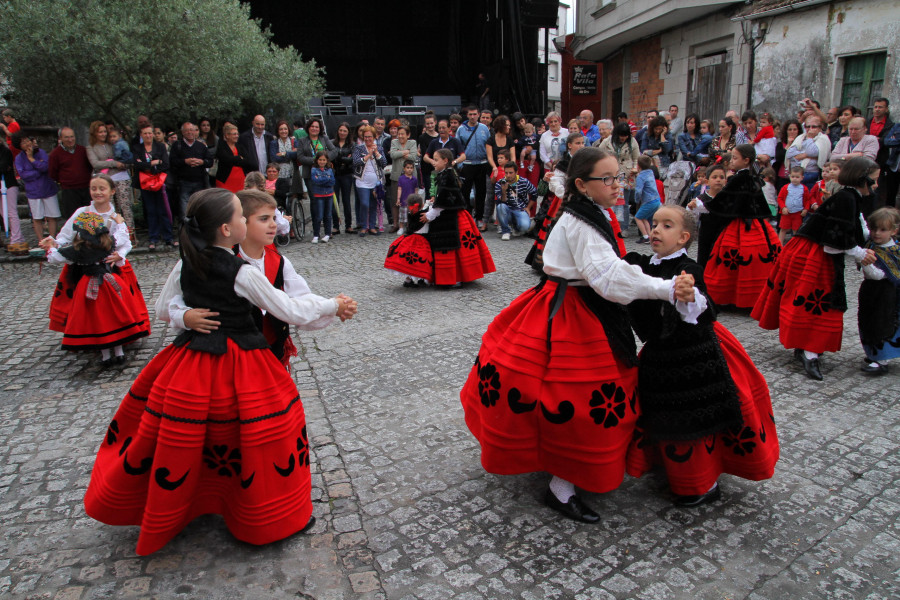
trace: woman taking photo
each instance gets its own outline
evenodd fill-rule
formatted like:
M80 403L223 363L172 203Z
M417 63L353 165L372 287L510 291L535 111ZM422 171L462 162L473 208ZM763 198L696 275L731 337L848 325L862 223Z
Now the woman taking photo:
M356 192L359 203L357 222L360 237L364 237L367 233L378 236L377 219L378 210L375 200L375 187L382 183L383 171L386 161L381 149L375 140L375 128L367 125L359 128L358 132L362 137L363 144L355 146L353 153L353 158Z
M154 140L154 128L148 125L139 130L142 142L132 147L136 176L133 181L133 186L141 191L141 199L149 231L149 244L148 249L153 253L161 238L167 246L172 247L178 245L173 240L172 225L170 215L166 208L162 184L156 189L149 189L157 186L158 181L155 176L161 175L167 172L169 167L168 154L164 143Z
M712 162L717 162L722 155L732 152L736 145L736 140L737 126L731 117L726 117L718 122L719 135L714 138L709 148L709 156Z
M782 125L782 131L780 140L776 147L773 165L776 175L775 187L778 191L789 182L789 173L786 158L786 151L792 144L801 131L799 122L795 119L788 119Z
M109 136L107 127L102 121L95 121L90 124L89 135L89 144L85 151L95 173L105 173L115 182L115 203L117 210L125 221L131 237L134 243L134 219L132 210L133 196L131 189L131 178L126 164L120 161L115 160L115 151L113 145L109 143Z
M708 147L712 140L711 136L705 135L700 132L700 120L698 114L692 113L685 118L684 128L684 132L678 135L677 141L678 147L682 155L682 159L696 164L707 155Z
M226 123L223 128L223 138L219 140L216 152L216 157L218 164L215 180L216 187L227 189L235 193L243 189L246 173L252 169L254 163L249 159L241 156L237 143L239 137L238 128L230 123Z
M355 145L351 138L350 125L343 121L338 127L336 137L333 142L337 155L333 162L335 178L335 194L343 211L345 233L356 233L352 226L351 197L353 186L353 149ZM333 223L339 224L333 227L333 231L337 233L340 220L333 219ZM359 216L357 207L357 223L359 223Z

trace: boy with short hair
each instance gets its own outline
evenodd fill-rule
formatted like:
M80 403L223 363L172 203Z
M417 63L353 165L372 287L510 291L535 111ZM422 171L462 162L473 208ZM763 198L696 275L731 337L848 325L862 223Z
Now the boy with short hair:
M513 219L512 227L519 236L531 229L531 219L528 213L535 204L537 191L534 185L518 175L518 169L515 163L509 162L504 165L505 177L495 184L494 195L497 207L497 214L501 229L501 240L506 241L510 240L510 215Z
M784 245L788 231L795 234L802 225L802 220L808 212L811 202L809 190L802 184L804 173L804 167L796 166L789 170L790 183L782 187L777 199L780 216L779 227L779 239Z

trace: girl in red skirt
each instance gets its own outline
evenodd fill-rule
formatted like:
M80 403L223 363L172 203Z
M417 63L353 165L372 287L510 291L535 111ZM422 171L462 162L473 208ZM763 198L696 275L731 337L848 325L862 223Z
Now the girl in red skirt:
M704 276L709 296L719 305L731 305L741 308L752 308L768 277L781 246L776 233L768 221L771 213L762 190L762 182L750 169L756 158L755 150L749 143L736 146L732 153L731 168L735 173L727 182L721 192L703 205L700 211L707 213L701 220L698 248L698 262L705 267Z
M427 237L433 253L434 267L433 282L438 286L455 286L482 278L486 274L496 270L490 253L471 214L467 211L455 170L447 168L454 157L450 150L443 148L434 153L434 167L430 191L432 204L430 209L419 217L422 223L428 223Z
M572 519L595 524L600 517L575 494L575 485L592 492L605 492L617 488L625 475L626 457L638 419L636 348L625 305L640 298L674 302L674 298L686 300L693 295L693 278L687 275L665 280L648 276L620 259L606 208L613 207L620 184L615 156L595 148L585 148L572 157L562 212L546 243L543 281L517 298L495 318L482 338L482 346L461 394L467 426L482 445L481 463L490 473L511 474L545 471L553 475L544 502Z
M114 250L106 259L107 264L114 265L116 272L125 282L129 291L135 296L135 305L142 323L141 328L148 336L150 332L150 321L144 298L131 265L126 256L133 249L126 223L121 223L112 202L116 189L115 182L106 174L93 175L89 185L92 201L90 205L78 208L60 230L55 238L49 236L40 242L42 248L49 251L50 248L71 245L76 236L74 225L75 221L83 212L91 212L101 215L114 243ZM63 266L50 306L49 315L50 319L49 328L54 331L64 332L68 322L74 296L74 286L79 279L70 275L70 265ZM124 353L121 358L117 358L116 362L125 362Z
M406 199L407 224L403 235L394 240L390 246L383 267L405 276L403 287L426 287L434 275L434 261L431 247L425 235L428 231L428 225L423 225L421 217L424 213L424 200L420 195L410 194Z
M66 294L66 320L62 327L63 338L62 349L73 351L100 350L102 366L125 363L123 345L148 335L149 328L146 322L146 308L139 291L135 291L120 274L121 258L113 249L114 244L101 214L81 211L70 225L75 234L72 244L60 248L52 237L43 241L48 248L48 262L67 263L61 279L72 292L71 298ZM120 234L127 242L128 232L123 219L116 214L114 222Z
M844 312L847 308L844 278L844 255L849 255L864 266L875 263L876 257L874 251L864 249L866 234L863 228L860 204L863 196L871 195L876 185L879 169L873 161L864 157L855 157L845 162L837 181L845 187L825 200L786 245L756 303L751 315L763 329L778 329L780 342L787 349L795 349L794 355L810 378L823 381L819 357L822 352L837 352L841 347Z
M679 206L664 206L655 213L650 238L653 257L631 252L624 257L627 262L638 265L647 275L666 278L685 272L694 277L694 300L688 303L678 302L674 305L658 300L638 300L627 306L636 332L645 343L641 351L638 381L642 416L633 442L640 451L629 456L629 472L646 471L654 464L663 464L677 505L690 507L717 500L721 494L717 481L722 472L753 480L763 480L772 476L780 453L767 383L737 339L716 319L715 306L706 296L702 268L685 253L696 234L696 216Z
M183 259L174 268L155 307L163 319L177 280L188 305L216 310L220 327L207 333L184 331L143 369L124 399L109 426L97 456L85 498L85 511L92 517L110 525L140 525L137 554L149 554L161 548L197 515L221 514L233 536L250 544L265 544L291 535L312 524L308 439L303 408L292 379L273 354L251 315L255 305L289 323L300 324L333 315L349 319L356 312L355 302L345 297L326 299L309 294L294 299L275 289L261 272L233 254L232 247L243 240L247 229L239 199L227 189L203 189L191 197L180 236Z

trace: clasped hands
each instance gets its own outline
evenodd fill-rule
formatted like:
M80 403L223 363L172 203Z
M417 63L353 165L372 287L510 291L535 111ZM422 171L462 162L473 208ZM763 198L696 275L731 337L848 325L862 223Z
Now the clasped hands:
M674 291L674 296L676 300L686 303L691 303L695 301L694 284L694 280L693 276L688 274L683 270L682 273L675 278Z

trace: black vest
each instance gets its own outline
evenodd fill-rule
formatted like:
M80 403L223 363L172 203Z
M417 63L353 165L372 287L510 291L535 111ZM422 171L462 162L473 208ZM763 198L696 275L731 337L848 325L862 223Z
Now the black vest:
M181 284L184 299L187 306L207 308L220 313L215 319L221 323L218 329L208 334L188 330L180 334L174 341L174 345L180 346L188 345L189 349L221 355L227 351L227 339L231 339L244 350L259 349L268 349L269 345L252 318L253 305L247 300L239 297L234 291L234 282L239 270L246 262L222 248L210 247L202 252L209 260L208 277L203 281L190 267L186 262L182 265Z

